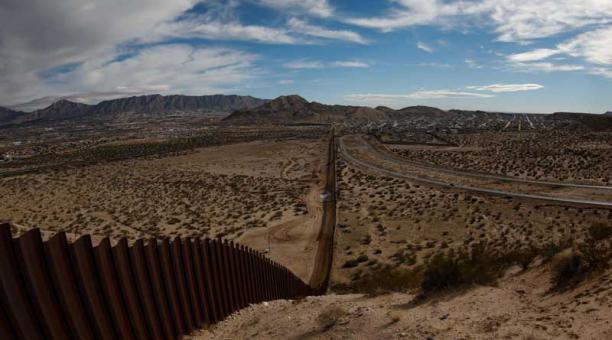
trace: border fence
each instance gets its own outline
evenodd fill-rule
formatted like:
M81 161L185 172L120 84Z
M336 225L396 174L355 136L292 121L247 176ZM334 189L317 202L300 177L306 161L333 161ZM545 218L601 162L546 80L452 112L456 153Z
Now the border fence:
M0 224L0 339L179 339L195 330L217 323L232 313L253 303L278 299L292 299L324 293L323 289L313 289L284 267L253 250L226 240L214 239L176 238L172 240L139 240L129 246L125 237L113 246L107 237L94 247L88 234L70 244L62 231L44 242L38 229L31 230L17 238L12 237L10 224Z

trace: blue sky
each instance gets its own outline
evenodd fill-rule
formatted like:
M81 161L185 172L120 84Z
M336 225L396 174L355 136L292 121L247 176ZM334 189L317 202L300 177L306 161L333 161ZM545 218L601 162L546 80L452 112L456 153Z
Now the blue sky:
M91 103L110 98L152 93L173 94L247 94L267 98L296 93L308 99L328 103L400 107L420 104L440 107L520 112L578 111L600 113L612 109L612 0L465 0L461 1L425 0L354 1L348 0L120 0L94 1L88 0L28 1L8 0L8 6L0 6L0 105L29 110L46 105L59 98Z

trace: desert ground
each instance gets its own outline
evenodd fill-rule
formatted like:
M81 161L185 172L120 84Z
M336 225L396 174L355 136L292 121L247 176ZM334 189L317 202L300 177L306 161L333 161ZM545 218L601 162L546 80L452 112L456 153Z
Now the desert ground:
M0 179L0 194L3 202L0 206L0 219L12 221L17 234L38 226L47 237L58 231L66 231L73 240L84 233L93 235L94 242L106 237L116 240L124 236L132 241L138 238L165 237L223 237L265 252L274 259L287 266L306 280L309 273L315 236L318 229L317 219L320 212L318 193L321 158L325 151L325 142L321 140L295 140L291 141L259 141L202 148L176 156L125 160L38 174L30 174Z
M452 186L433 186L362 167L340 154L336 166L337 200L335 247L329 295L293 301L278 300L257 305L235 313L227 320L193 335L193 339L280 338L303 339L309 338L506 339L600 339L612 337L612 273L608 267L612 254L612 208L558 203L465 191ZM228 144L177 148L168 153L82 163L63 162L60 167L0 177L0 219L13 222L15 235L39 226L47 237L64 230L71 239L91 233L95 243L104 237L136 239L158 237L224 237L264 252L306 281L310 277L322 215L322 201L327 145L327 138L249 138L245 141L235 140ZM551 141L538 143L528 134L506 140L485 133L444 137L458 146L421 144L380 143L369 149L359 145L356 135L343 139L356 158L391 170L451 182L554 196L610 201L610 190L548 187L474 179L428 171L381 157L376 148L410 161L449 168L530 179L605 186L610 179L609 137L596 136L589 142L564 135L557 136L564 144L583 151L556 153ZM523 143L539 146L542 156L535 161L522 160L515 149ZM121 147L151 143L151 139L112 140L109 145ZM504 154L505 166L495 167L492 154Z

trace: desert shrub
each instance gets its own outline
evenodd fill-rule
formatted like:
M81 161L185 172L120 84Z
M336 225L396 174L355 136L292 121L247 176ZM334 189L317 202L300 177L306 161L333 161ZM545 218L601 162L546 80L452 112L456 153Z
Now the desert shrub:
M345 317L348 313L342 308L338 306L333 305L328 307L320 313L317 317L317 322L320 327L324 332L330 329L335 326L338 321L343 317Z
M419 287L421 280L421 271L418 269L405 269L384 267L347 284L336 284L331 289L335 292L344 294L353 293L359 293L371 296L392 292L406 292Z
M492 284L501 274L503 269L507 267L509 263L505 256L490 252L483 245L476 245L470 253L462 252L455 255L442 253L438 253L430 259L423 273L423 278L420 286L423 294L427 295L434 292L444 290L454 289L475 284Z
M594 223L589 229L589 237L595 241L601 241L612 237L612 225L603 223Z
M610 238L601 239L602 234L600 229L594 232L590 232L589 236L583 242L579 243L574 247L569 254L561 257L552 265L552 272L551 281L554 290L563 291L573 287L587 278L608 268L612 259L612 244Z

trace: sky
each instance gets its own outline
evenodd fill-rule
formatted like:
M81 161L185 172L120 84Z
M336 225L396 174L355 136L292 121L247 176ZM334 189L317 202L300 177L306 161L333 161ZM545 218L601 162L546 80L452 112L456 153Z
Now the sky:
M3 0L0 4L0 105L28 111L46 106L59 99L90 103L113 98L145 94L239 94L268 98L297 93L309 100L332 104L402 107L416 105L511 112L537 112L573 111L601 113L612 109L612 0L226 0Z

